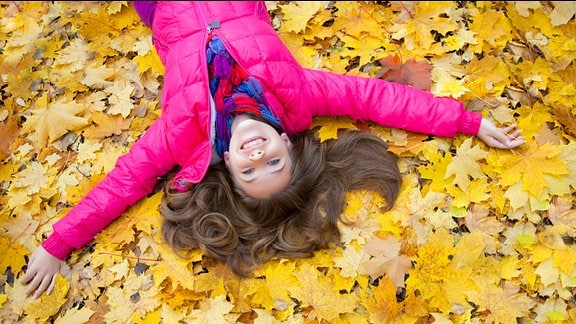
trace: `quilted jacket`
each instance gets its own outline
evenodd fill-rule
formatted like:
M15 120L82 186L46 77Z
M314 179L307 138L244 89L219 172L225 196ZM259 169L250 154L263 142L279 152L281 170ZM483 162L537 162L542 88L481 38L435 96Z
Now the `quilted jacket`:
M244 69L262 83L268 105L281 120L288 135L310 128L314 116L348 116L353 119L371 121L384 126L452 138L458 133L477 135L482 116L465 110L461 102L450 98L436 97L429 93L414 88L377 79L335 74L301 67L277 35L272 25L264 2L231 1L197 2L168 1L158 2L153 18L152 30L158 55L165 66L165 73L162 94L162 114L134 144L126 155L119 158L113 170L97 185L63 218L53 225L54 232L43 243L43 247L54 256L64 260L74 248L82 247L133 204L151 192L158 179L176 166L182 167L174 180L175 187L181 189L201 181L210 163L212 154L210 135L212 117L209 101L208 78L205 46L209 32L218 35L229 52Z

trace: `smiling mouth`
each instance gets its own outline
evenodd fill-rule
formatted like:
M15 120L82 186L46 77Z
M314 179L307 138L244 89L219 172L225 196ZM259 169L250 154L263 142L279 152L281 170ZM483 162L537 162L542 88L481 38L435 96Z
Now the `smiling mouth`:
M248 141L244 143L241 147L242 150L247 150L257 146L267 141L264 138L260 137L257 138L248 140Z

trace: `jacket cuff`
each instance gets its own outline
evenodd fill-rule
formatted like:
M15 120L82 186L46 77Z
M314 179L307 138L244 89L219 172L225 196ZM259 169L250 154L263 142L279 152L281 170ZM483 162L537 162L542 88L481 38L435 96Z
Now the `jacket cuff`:
M458 132L467 135L471 135L476 136L478 133L483 116L478 112L466 111L462 117L458 126Z
M49 253L55 257L63 261L67 258L74 248L62 240L58 234L54 232L42 243L42 247Z

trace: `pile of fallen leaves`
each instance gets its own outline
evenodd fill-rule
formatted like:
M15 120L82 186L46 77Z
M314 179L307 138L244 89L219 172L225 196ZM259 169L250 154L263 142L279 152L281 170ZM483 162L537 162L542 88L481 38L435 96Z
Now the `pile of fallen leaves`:
M250 279L238 279L224 266L196 252L190 259L178 258L160 238L159 191L136 204L83 249L73 252L52 294L36 300L23 298L24 287L19 283L29 254L52 232L51 225L66 214L107 172L160 114L159 103L163 69L151 43L151 35L128 2L0 2L0 318L4 322L53 322L128 323L184 321L266 323L278 322L319 323L454 322L458 323L503 322L567 323L576 321L575 297L576 277L576 187L576 23L574 2L268 2L270 15L279 34L303 66L400 82L462 100L470 110L479 111L499 125L518 124L528 142L514 151L491 149L474 137L437 138L340 119L316 119L322 138L334 137L338 128L369 128L386 140L399 157L404 180L400 196L393 210L382 214L383 199L370 192L350 192L344 218L355 225L341 226L342 241L308 259L276 259L258 268Z

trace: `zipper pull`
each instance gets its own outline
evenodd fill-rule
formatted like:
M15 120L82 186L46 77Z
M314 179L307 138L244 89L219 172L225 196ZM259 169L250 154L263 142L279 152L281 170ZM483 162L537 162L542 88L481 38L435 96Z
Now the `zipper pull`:
M207 27L207 31L210 33L211 33L213 29L221 28L220 27L221 25L219 21L213 21L215 22L211 22Z

